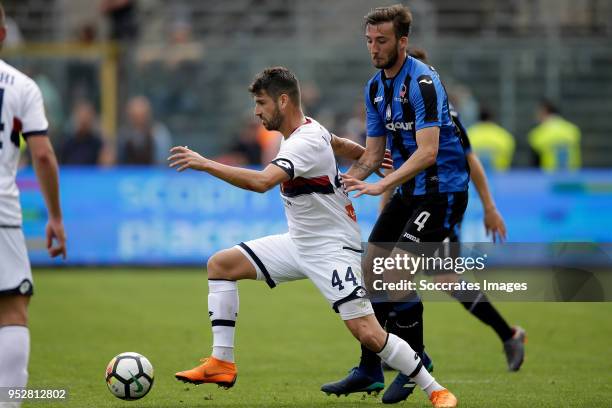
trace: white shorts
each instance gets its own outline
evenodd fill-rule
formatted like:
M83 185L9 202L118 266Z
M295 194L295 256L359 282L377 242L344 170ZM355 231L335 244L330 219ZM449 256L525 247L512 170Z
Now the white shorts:
M339 313L344 321L373 314L373 310L361 281L361 253L354 250L345 249L333 250L326 255L309 255L301 252L297 249L288 233L277 235L273 235L241 243L236 246L253 264L257 272L257 279L265 281L272 288L281 283L309 278L337 312Z
M0 295L14 294L33 295L32 275L23 233L22 228L10 228L0 227Z

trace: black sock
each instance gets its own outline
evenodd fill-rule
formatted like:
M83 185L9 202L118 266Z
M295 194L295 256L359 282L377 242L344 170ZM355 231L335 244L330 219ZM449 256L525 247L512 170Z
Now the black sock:
M451 295L463 305L465 309L479 319L479 320L493 328L503 343L513 337L513 330L499 313L492 305L483 291L469 291L454 291Z
M416 297L411 301L394 304L394 308L387 323L387 328L388 332L393 333L407 342L421 357L424 349L423 330L423 312L424 308L420 298Z
M382 377L381 360L379 356L376 353L361 345L361 358L359 366L361 370L374 377ZM382 327L385 327L389 314L392 309L394 304L389 302L378 302L372 304L376 317Z

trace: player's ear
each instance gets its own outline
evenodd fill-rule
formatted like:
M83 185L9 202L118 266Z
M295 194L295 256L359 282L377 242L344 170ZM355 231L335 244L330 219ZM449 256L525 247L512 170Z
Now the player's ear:
M286 94L281 94L279 97L279 101L278 99L279 106L281 109L285 109L289 103L289 96Z
M400 48L407 50L408 48L408 37L406 36L401 36L398 41L399 43Z

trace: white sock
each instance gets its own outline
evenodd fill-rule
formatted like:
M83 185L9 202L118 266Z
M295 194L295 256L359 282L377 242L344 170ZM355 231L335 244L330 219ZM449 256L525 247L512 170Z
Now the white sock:
M26 387L28 378L28 373L27 369L30 349L30 339L28 327L23 326L5 326L0 328L0 387ZM19 407L21 403L0 403L0 407Z
M212 326L213 338L213 347L212 356L218 359L230 362L234 362L234 342L235 326L239 305L237 285L236 281L218 280L209 280L208 308Z
M410 345L396 335L389 333L385 347L377 355L390 366L408 376L426 392L430 396L432 392L445 388L440 386L426 369L422 365L417 353L410 347Z

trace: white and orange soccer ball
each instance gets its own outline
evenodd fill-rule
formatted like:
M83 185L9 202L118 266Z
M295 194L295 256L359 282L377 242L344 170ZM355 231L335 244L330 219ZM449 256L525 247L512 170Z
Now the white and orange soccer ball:
M125 400L136 400L145 396L150 390L153 384L154 376L154 370L152 365L146 357L134 352L126 352L118 355L109 362L106 369L105 377L107 385L111 393L118 398Z

